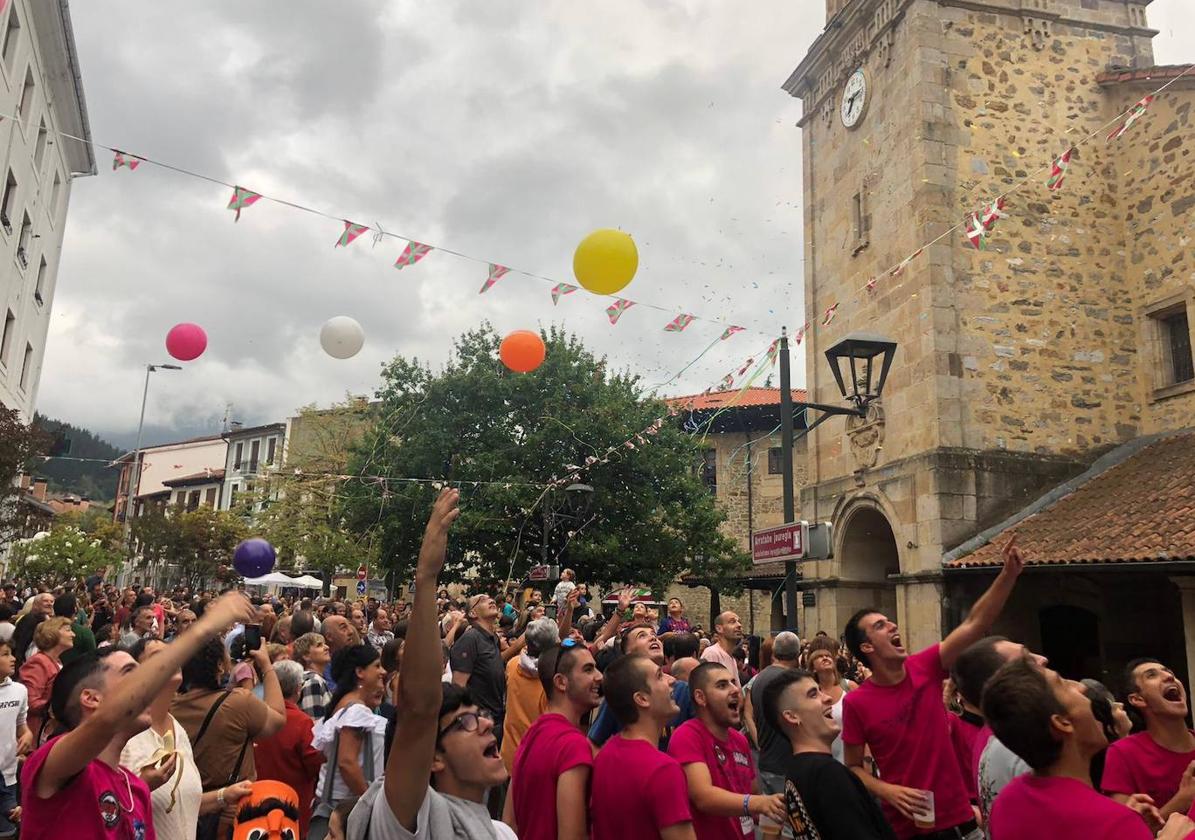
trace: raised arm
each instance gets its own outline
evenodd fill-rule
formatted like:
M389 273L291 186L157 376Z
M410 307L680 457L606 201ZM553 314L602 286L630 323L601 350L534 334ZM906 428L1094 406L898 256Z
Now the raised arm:
M580 592L579 588L575 588L569 592L564 605L559 611L557 618L557 622L561 639L567 638L573 627L573 619L574 611L580 597Z
M594 650L600 649L605 642L616 634L621 624L623 615L629 607L635 590L628 586L623 589L619 595L617 608L602 629L592 645Z
M941 667L948 672L952 668L960 654L972 644L988 634L992 625L1003 610L1024 567L1024 559L1016 544L1016 534L1002 548L1003 566L999 574L987 590L972 607L966 619L944 639L940 646Z
M204 642L237 623L251 621L256 611L243 592L229 592L209 606L200 619L161 652L139 665L131 661L127 666L128 672L115 688L80 725L55 742L37 776L35 795L43 799L50 798L80 772L105 749L115 733L127 728L131 719L141 715L179 668L197 652Z
M399 687L401 712L393 739L404 748L392 750L387 763L384 788L387 803L398 822L408 831L415 832L417 816L428 788L439 725L439 710L442 699L441 675L442 671L440 638L437 626L436 592L438 577L445 560L448 530L459 515L459 490L444 489L437 500L426 528L415 574L416 588L401 664Z

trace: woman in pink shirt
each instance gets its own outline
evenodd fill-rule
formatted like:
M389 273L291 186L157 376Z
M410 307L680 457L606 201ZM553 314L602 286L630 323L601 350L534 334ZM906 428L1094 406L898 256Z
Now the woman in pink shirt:
M35 745L42 743L42 728L45 722L53 684L56 676L62 667L61 655L72 648L75 636L69 618L57 617L45 620L36 627L33 641L39 650L20 667L18 674L19 680L27 687L29 698L28 725L35 738Z

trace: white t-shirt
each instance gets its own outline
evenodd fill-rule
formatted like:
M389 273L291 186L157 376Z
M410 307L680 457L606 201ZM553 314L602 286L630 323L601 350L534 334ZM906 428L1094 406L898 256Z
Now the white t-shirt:
M175 749L177 753L175 774L152 792L151 797L154 829L159 840L196 840L202 788L201 778L186 730L171 716ZM166 739L151 727L130 738L121 753L120 764L138 775L142 767L154 762L166 749ZM174 791L174 804L171 808L172 791Z
M992 735L984 747L978 765L978 789L979 805L985 821L985 834L993 803L997 796L1004 787L1016 777L1031 772L1026 762L1005 746L998 738Z
M739 673L736 660L731 654L727 652L715 641L701 654L701 659L706 662L714 662L722 665L728 670L735 685L739 686Z
M26 686L7 677L0 681L0 771L5 785L14 785L17 780L17 728L26 725L28 709L28 694Z
M313 747L324 752L326 759L320 770L316 790L316 797L323 805L336 803L354 795L336 766L337 758L334 754L335 736L339 728L357 729L363 741L362 749L373 748L373 776L366 779L367 784L383 774L385 769L384 748L385 733L387 722L385 718L375 714L361 703L355 703L339 710L329 718L316 723L313 734ZM333 770L331 803L324 803L326 774ZM365 767L364 754L360 758L361 767Z
M390 807L382 791L373 802L373 809L369 827L369 840L442 840L431 836L431 810L434 805L438 810L449 808L446 797L429 787L421 805L416 820L416 830L413 834L400 824ZM518 840L517 835L508 825L499 821L490 820L496 840ZM487 840L480 837L473 840Z

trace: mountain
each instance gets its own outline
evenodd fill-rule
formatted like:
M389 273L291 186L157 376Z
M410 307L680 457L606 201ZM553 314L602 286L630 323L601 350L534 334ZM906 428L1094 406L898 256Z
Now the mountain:
M51 458L36 468L37 475L48 478L50 491L56 493L74 493L97 501L110 502L114 499L119 471L106 465L122 455L123 451L85 429L79 428L65 422L36 415L33 422L59 441L53 453L59 453L69 441L69 450L64 452L65 458Z

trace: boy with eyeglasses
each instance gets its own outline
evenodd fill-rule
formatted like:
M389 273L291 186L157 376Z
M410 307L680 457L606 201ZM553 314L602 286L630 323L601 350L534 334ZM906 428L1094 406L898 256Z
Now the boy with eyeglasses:
M527 731L516 754L510 795L507 799L507 815L524 840L583 840L588 837L588 809L587 794L593 763L593 754L588 740L580 728L581 718L601 703L602 676L591 653L582 642L568 638L559 646L545 651L538 659L538 674L548 699L547 710Z
M445 838L478 838L482 840L517 840L508 826L491 820L483 802L487 789L505 782L509 778L499 752L493 719L477 706L466 687L441 682L442 663L436 604L437 579L446 555L448 530L459 515L459 490L445 489L436 501L426 529L416 569L414 602L407 630L399 681L400 713L385 775L368 788L348 818L348 836L387 840L441 840Z

